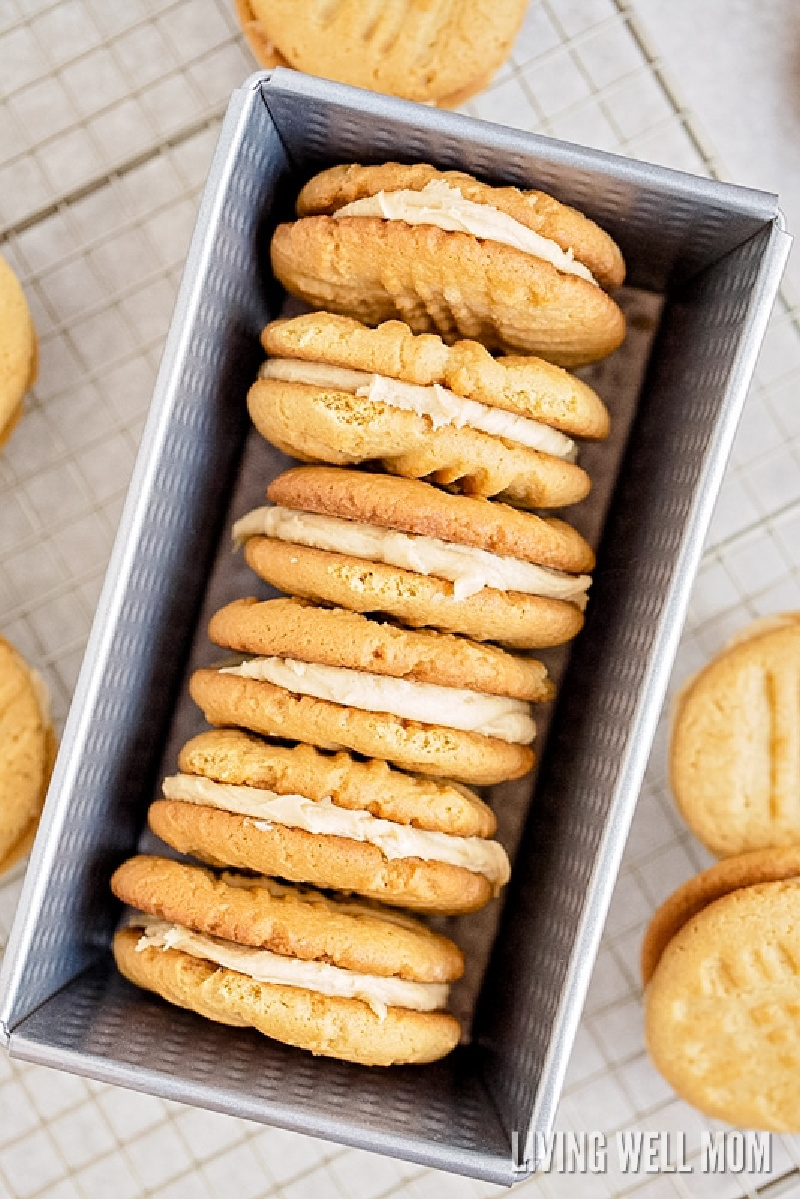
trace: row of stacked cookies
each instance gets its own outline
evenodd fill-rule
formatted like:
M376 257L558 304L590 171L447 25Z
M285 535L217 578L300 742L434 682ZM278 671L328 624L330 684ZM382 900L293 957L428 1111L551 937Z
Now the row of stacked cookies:
M595 555L569 523L534 511L578 502L592 484L576 461L575 437L604 438L609 414L594 391L562 368L610 353L624 335L623 315L596 280L622 281L619 250L591 221L542 194L488 187L459 173L392 165L333 169L313 178L299 195L297 221L277 228L271 248L277 279L316 311L270 324L262 336L268 359L247 400L254 424L270 443L309 464L284 471L268 485L269 505L245 515L233 529L251 568L288 598L236 600L213 616L210 640L238 656L234 662L194 673L189 691L214 729L190 741L148 818L153 831L172 847L211 866L256 872L217 874L186 864L141 857L123 865L112 882L117 895L140 912L145 928L118 933L114 950L121 970L134 981L214 1019L245 1024L317 1053L373 1064L433 1060L458 1043L459 1023L444 1011L448 985L464 970L461 950L397 908L440 913L472 912L484 906L506 883L510 867L491 810L471 788L519 778L534 764L532 705L553 698L545 665L523 651L565 643L580 630ZM336 898L288 884L305 884L347 894Z

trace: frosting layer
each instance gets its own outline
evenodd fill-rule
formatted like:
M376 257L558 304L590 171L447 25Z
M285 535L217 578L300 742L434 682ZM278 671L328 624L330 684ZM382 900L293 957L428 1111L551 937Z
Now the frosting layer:
M501 556L480 548L462 545L423 535L409 534L339 517L319 515L276 505L255 509L233 524L233 539L239 545L254 535L272 537L288 542L352 556L451 581L455 599L464 599L486 587L570 601L584 608L591 579L590 575L572 575L514 558Z
M460 837L441 832L420 830L375 816L365 811L339 808L328 797L318 803L298 794L280 795L268 789L218 782L205 777L180 773L163 779L163 794L168 799L207 805L252 818L262 827L275 823L317 834L338 836L375 845L389 859L414 858L451 864L484 875L497 891L508 881L510 863L500 842L474 837Z
M380 193L351 202L336 211L333 217L368 216L399 220L412 224L432 225L447 231L467 232L478 238L505 244L548 262L560 271L578 276L596 285L596 281L587 267L575 259L572 250L565 251L554 241L543 236L490 205L464 199L459 188L450 186L446 180L434 179L420 190L403 189Z
M528 744L535 737L535 725L530 716L530 703L507 697L372 674L367 672L277 657L262 657L219 669L220 673L236 675L274 684L292 692L367 711L390 714L430 725L441 726L479 733L511 743Z
M423 386L368 372L294 359L272 358L263 364L258 375L262 378L301 383L354 393L369 400L429 417L434 429L447 425L472 428L571 462L576 457L576 445L568 436L542 422L460 396L438 384Z
M359 999L367 1003L379 1018L385 1018L387 1006L398 1006L420 1011L438 1010L446 1005L449 989L447 984L419 982L359 973L322 962L311 962L276 954L271 951L244 946L219 938L197 933L182 926L158 920L146 919L143 934L136 947L139 952L149 948L175 949L212 962L264 983L272 983L307 989L327 995Z

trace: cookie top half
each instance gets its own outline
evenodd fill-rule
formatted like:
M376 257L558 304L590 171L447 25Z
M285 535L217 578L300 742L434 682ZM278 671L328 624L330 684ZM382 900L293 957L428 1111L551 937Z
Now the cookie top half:
M323 311L271 322L263 331L262 342L271 359L318 364L394 379L419 387L442 387L462 398L541 422L573 437L600 439L608 434L610 423L607 408L594 390L568 371L533 356L492 356L481 343L466 339L449 346L436 334L414 334L403 321L386 321L374 329L352 318ZM296 378L298 382L317 381L295 365L293 375L268 364L263 373L267 378ZM332 374L330 386L335 386L337 376Z
M542 662L514 655L496 647L429 630L411 630L343 609L320 607L298 598L282 598L263 601L247 598L232 602L212 616L208 634L213 642L241 653L277 657L421 683L458 688L529 701L543 701L552 697L553 685Z
M538 255L547 256L559 270L590 278L605 287L617 286L624 280L625 264L618 246L597 224L577 210L540 191L488 185L461 171L443 171L424 163L409 165L392 162L378 165L349 164L332 167L314 176L302 189L297 200L297 216L328 215L339 217L365 215L391 217L397 211L399 219L417 220L423 215L427 223L436 223L435 207L461 207L459 200L505 217L497 226L511 229L514 223L543 239ZM419 197L415 201L413 193L423 193L424 213L419 214ZM462 217L467 223L474 214L466 209ZM491 227L482 229L483 237L491 234Z
M27 303L21 287L15 275L7 263L0 256L0 446L5 441L20 413L23 396L35 380L37 371L37 340Z
M215 729L197 735L182 748L179 757L180 771L227 784L271 790L277 794L299 794L316 803L328 801L346 810L367 812L375 817L422 830L443 832L455 836L489 838L497 828L494 813L473 791L460 784L401 771L378 759L358 759L343 751L330 754L307 744L284 745L234 729Z
M308 466L289 469L271 482L266 493L273 504L459 544L566 572L590 571L595 563L594 552L582 536L566 522L553 518L542 518L495 501L468 496L453 495L423 481L323 466Z
M679 695L674 715L670 751L671 784L678 804L693 832L716 856L727 856L755 849L800 842L800 622L793 613L747 630L703 669Z
M141 855L124 862L112 876L111 887L117 897L130 906L165 921L173 922L200 933L306 961L324 961L349 970L416 981L446 983L458 978L463 973L463 956L454 942L433 932L417 919L366 902L326 895L312 888L297 887L265 877L215 871L155 856Z

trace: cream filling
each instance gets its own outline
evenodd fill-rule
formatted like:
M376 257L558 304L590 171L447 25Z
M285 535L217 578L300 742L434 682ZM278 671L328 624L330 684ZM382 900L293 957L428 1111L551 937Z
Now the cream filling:
M339 517L309 513L276 505L252 510L233 525L233 539L238 546L254 535L270 537L287 542L385 564L426 576L432 576L453 582L454 599L462 600L481 591L484 587L570 601L585 608L591 576L573 575L511 557L498 555L478 547L466 546L423 535L409 534Z
M424 1011L443 1009L447 1002L449 988L447 984L415 982L403 979L364 974L321 962L306 961L277 954L269 950L239 945L225 939L198 933L177 924L148 919L136 948L138 952L150 948L174 949L234 971L262 983L283 985L311 990L328 996L354 998L366 1002L379 1019L384 1020L389 1006Z
M420 830L375 816L363 810L344 809L335 805L329 796L316 802L298 794L280 795L270 790L242 785L220 783L202 776L180 774L163 779L163 794L168 799L210 806L254 819L257 827L267 830L273 823L325 836L335 836L376 846L388 860L414 858L457 866L485 876L497 892L508 880L510 863L500 842L474 837L463 837L436 831Z
M295 359L273 358L264 363L259 373L260 377L335 389L353 393L368 400L429 417L434 430L448 424L459 428L466 426L568 461L574 461L577 447L569 437L541 422L462 397L438 384L422 386L363 371Z
M261 657L220 669L220 673L235 675L273 684L291 692L366 711L391 714L402 719L478 733L512 743L528 744L535 737L535 725L530 716L530 704L514 698L372 674L368 672L278 657Z
M565 251L554 241L545 237L489 204L477 203L464 198L459 188L450 186L444 179L433 179L420 191L405 189L380 193L351 202L336 211L333 217L368 216L405 221L410 224L433 225L443 230L469 233L480 239L502 243L544 260L562 272L578 276L596 285L596 281L587 267L575 259L572 248Z

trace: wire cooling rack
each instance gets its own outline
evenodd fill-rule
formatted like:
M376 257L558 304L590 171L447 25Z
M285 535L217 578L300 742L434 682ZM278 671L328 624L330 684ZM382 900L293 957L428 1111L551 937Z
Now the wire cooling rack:
M40 337L41 373L21 423L0 458L0 628L47 678L58 728L63 724L93 613L166 332L199 197L229 94L254 68L227 0L0 0L0 248L24 284ZM497 1188L12 1061L0 1053L0 1197L62 1199L156 1195L176 1199L346 1196L355 1199L487 1196ZM610 1151L605 1173L581 1175L552 1171L521 1184L522 1193L547 1199L635 1194L648 1199L780 1195L800 1192L800 1141L774 1137L770 1173L702 1174L698 1162L700 1133L716 1126L679 1101L651 1067L644 1051L637 963L642 930L657 903L708 861L675 812L665 778L666 721L662 718L574 1049L556 1125L562 1132L595 1130L612 1140L616 1130L684 1131L691 1174L622 1173ZM635 8L619 0L533 0L511 58L486 92L465 107L473 115L705 174L725 175L637 24ZM710 534L673 676L673 690L752 617L800 606L800 328L785 292L773 316ZM0 944L5 944L19 892L22 866L0 882Z

